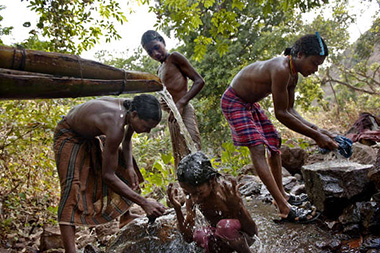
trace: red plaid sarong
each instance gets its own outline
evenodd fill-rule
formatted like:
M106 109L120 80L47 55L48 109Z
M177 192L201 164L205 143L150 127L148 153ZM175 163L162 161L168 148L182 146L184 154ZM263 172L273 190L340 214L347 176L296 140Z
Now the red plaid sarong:
M235 146L245 146L249 147L264 144L272 151L276 152L280 152L279 149L281 142L281 138L275 128L262 109L258 103L250 103L246 102L239 97L231 86L224 93L221 100L221 108L223 113L229 124L231 131L233 142Z

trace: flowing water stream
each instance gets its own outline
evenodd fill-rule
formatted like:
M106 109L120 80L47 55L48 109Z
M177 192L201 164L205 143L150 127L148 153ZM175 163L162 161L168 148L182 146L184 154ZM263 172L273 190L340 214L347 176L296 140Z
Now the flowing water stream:
M180 112L179 112L175 103L171 95L168 91L164 85L163 91L157 92L159 94L169 107L173 114L180 128L180 132L181 134L184 138L186 142L187 146L191 153L195 153L197 150L195 144L190 135L182 119Z

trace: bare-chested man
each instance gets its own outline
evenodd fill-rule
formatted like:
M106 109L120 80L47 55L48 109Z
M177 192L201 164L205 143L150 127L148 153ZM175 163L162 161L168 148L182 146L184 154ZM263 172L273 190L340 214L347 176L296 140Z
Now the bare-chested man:
M178 52L168 53L165 46L165 42L162 36L154 30L149 30L143 34L141 41L143 47L151 58L162 63L158 70L158 74L163 84L171 95L182 117L184 123L188 131L196 146L197 150L201 150L201 143L199 130L194 109L190 102L190 100L200 92L205 83L203 79L184 56ZM178 125L172 113L169 118L169 128L172 142L174 161L175 159L175 168L177 168L179 161L185 156L191 152L187 147L184 137L182 136ZM193 83L189 91L188 87L188 79L192 79ZM167 106L163 105L163 108L167 111L169 110Z
M329 132L319 128L302 118L294 109L295 88L298 80L298 72L306 77L316 72L329 53L326 45L320 36L311 34L301 37L292 47L285 50L286 57L276 57L266 61L256 62L242 69L235 77L229 87L222 96L221 105L222 111L230 126L234 145L239 146L245 146L249 148L253 164L259 176L273 197L279 209L279 214L284 220L308 223L317 217L315 213L294 206L300 204L305 200L297 196L290 195L285 192L282 184L281 159L279 149L281 142L280 136L259 105L259 101L270 94L272 94L275 116L279 121L292 130L314 139L319 147L331 150L337 148L338 144L333 140L334 136ZM269 166L265 155L266 147L270 153L268 160Z
M237 186L236 180L231 177L225 177L213 169L210 161L205 154L199 151L185 157L180 163L177 170L177 177L181 187L187 196L186 201L186 219L181 209L181 205L177 197L177 190L170 184L168 188L168 197L174 208L176 213L178 224L178 228L187 242L195 241L197 245L204 248L206 253L209 252L252 252L249 246L254 242L253 236L257 234L257 227L249 213L245 207ZM201 227L196 227L196 204L199 209L208 223L208 225Z
M119 98L101 98L89 101L73 108L57 125L54 136L54 149L56 162L61 185L61 197L58 212L58 219L66 252L76 252L75 241L75 225L93 226L108 222L127 212L129 207L133 202L141 206L148 216L157 217L162 215L166 207L155 201L147 200L136 192L139 187L142 177L132 156L132 145L131 140L133 133L148 133L161 121L161 110L159 102L154 96L143 94L131 100ZM136 218L130 215L130 219Z

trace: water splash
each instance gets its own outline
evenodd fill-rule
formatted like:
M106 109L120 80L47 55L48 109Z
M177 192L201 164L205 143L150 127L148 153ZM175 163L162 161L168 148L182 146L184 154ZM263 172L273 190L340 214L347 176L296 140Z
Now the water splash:
M250 249L255 251L254 252L260 253L264 253L266 252L264 248L264 246L262 242L258 236L256 235L254 235L255 242L250 246Z
M157 92L163 99L169 107L173 114L180 128L180 133L184 138L187 146L191 153L195 153L197 150L194 142L183 121L179 111L178 110L171 95L164 85L163 90L158 92Z

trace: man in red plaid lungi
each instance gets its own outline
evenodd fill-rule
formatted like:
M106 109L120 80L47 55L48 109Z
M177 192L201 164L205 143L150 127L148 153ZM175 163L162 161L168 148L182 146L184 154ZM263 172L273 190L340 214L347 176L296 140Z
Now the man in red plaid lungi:
M282 184L282 174L281 155L279 149L281 140L273 125L263 112L258 102L272 93L275 116L282 123L294 131L314 139L319 147L331 150L338 148L338 144L333 140L335 136L331 133L317 127L300 116L294 108L295 89L298 79L298 72L305 76L311 75L318 70L318 66L322 64L328 54L328 49L321 37L316 33L303 36L290 48L285 49L286 57L280 56L264 61L255 62L245 67L235 76L230 85L224 93L221 100L221 107L230 127L233 141L235 146L245 146L249 148L253 164L259 176L276 202L281 220L299 223L307 223L314 220L319 216L314 211L296 207L308 198L287 194ZM270 151L270 156L266 159L266 149Z
M249 103L242 100L230 86L223 95L221 104L223 113L225 116L230 126L233 142L235 146L252 146L261 144L265 144L271 151L278 152L281 144L281 140L279 135L272 123L265 114L258 103Z

